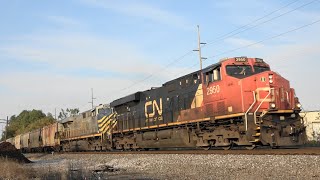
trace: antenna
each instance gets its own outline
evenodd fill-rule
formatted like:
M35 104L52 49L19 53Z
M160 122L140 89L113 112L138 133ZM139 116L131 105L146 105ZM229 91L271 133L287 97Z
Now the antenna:
M208 59L201 56L201 45L205 45L207 43L201 43L200 36L200 30L199 25L197 25L198 35L198 49L192 51L198 51L200 64L200 72L201 82L203 85L203 80L202 65L202 60Z
M95 99L97 98L94 98L93 93L93 88L91 88L91 101L88 103L91 103L92 107L93 110L94 106L94 99Z

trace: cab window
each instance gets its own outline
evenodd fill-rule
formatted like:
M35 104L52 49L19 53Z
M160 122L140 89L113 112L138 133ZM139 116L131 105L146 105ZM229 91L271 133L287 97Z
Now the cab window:
M254 66L254 72L255 74L260 73L266 71L270 71L270 68L265 66Z
M226 71L228 75L233 77L240 78L240 79L243 78L247 77L252 75L253 73L252 69L250 65L229 65L227 66L226 67Z
M205 82L213 82L221 80L221 78L220 67L217 68L212 70L205 73Z

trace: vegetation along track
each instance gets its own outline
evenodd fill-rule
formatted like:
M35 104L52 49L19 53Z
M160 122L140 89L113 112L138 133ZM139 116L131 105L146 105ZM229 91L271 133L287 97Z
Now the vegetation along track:
M230 154L237 155L241 154L246 155L320 155L320 147L305 147L307 148L289 149L268 149L266 148L262 149L248 150L244 149L228 150L163 150L151 151L153 150L147 151L117 151L89 152L63 152L58 154L217 154L226 155Z

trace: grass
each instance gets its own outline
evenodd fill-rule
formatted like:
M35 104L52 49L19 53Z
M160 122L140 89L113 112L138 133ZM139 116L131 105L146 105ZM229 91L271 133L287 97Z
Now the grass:
M0 158L0 168L1 172L0 175L0 179L15 179L20 180L31 179L35 173L32 168L26 167L22 164L20 164L14 161L9 160L5 158Z
M61 172L58 172L53 170L54 168L49 167L33 168L32 166L25 164L21 164L17 162L4 158L0 158L0 180L5 180L9 179L18 180L37 179L54 180L70 180L68 179L74 180L89 179L87 180L102 179L104 178L104 174L97 174L82 168L77 168L72 164L70 163L68 167L65 171Z

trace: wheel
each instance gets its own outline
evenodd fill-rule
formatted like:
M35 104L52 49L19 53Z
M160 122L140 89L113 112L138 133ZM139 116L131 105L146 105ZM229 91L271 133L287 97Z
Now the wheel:
M210 146L205 146L201 147L202 150L206 150L206 151L210 149Z
M245 146L245 149L250 150L252 150L256 148L256 145L252 145L250 146Z
M230 144L229 146L225 146L221 148L224 150L230 150L231 148Z
M233 142L228 139L224 139L224 143L230 144L226 146L222 146L222 149L225 150L230 150L232 148L233 144Z

